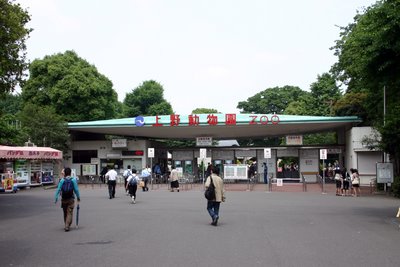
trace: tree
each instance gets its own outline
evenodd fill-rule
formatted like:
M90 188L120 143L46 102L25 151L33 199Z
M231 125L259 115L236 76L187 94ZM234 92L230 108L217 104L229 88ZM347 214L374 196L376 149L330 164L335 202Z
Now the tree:
M19 94L15 94L15 95L10 93L6 93L3 98L0 98L0 117L2 113L3 114L15 114L21 110L22 103L22 99L20 95Z
M48 146L65 151L67 151L68 145L69 135L66 122L64 121L62 116L57 114L54 108L50 106L43 106L32 104L26 104L23 109L18 115L19 118L22 124L23 129L30 140L34 143L39 146ZM33 117L32 114L36 114Z
M362 119L362 125L372 125L368 118L368 112L365 106L366 99L368 95L366 92L348 92L335 103L332 108L333 113L337 116L357 116Z
M26 137L21 129L21 125L17 120L14 115L10 114L6 114L2 116L0 116L0 144L5 145L22 145L27 139L23 137Z
M173 113L171 105L165 100L163 95L164 89L160 84L153 80L145 81L140 85L136 88L132 90L132 92L127 94L123 102L125 106L125 113L124 113L126 117L134 117L140 115L150 115L169 114Z
M65 51L67 52L44 57L44 59L34 60L30 66L30 77L22 89L22 96L25 104L30 103L44 107L45 106L53 107L57 114L63 114L65 121L85 121L107 119L114 118L117 114L118 102L117 95L110 80L98 72L95 66L91 65L72 51Z
M333 107L337 101L341 98L341 93L339 88L336 84L334 77L328 73L324 73L317 76L317 81L311 84L310 89L311 92L300 97L299 100L291 102L285 110L284 114L297 115L322 116L329 116L333 115ZM306 134L303 137L303 145L320 144L333 144L337 143L335 132L326 132L328 133Z
M283 114L288 105L292 102L296 100L307 93L299 88L300 87L288 86L281 87L269 88L251 97L246 101L242 101L238 103L237 108L242 109L241 113L248 113L271 114L275 113L279 114Z
M364 102L366 109L368 118L379 131L382 135L382 146L386 152L390 153L395 162L395 166L399 166L400 147L391 145L394 143L400 144L400 136L398 133L398 108L400 101L400 77L398 74L400 70L400 2L396 0L386 0L384 1L379 1L375 4L365 9L363 13L359 12L354 18L354 22L345 27L342 27L340 38L332 49L338 57L338 61L332 66L332 70L339 79L348 86L347 93L351 92L358 93L365 93L366 97ZM385 87L387 98L386 106L387 114L384 125L383 120L383 91ZM400 174L400 168L395 169L396 174Z
M30 17L27 11L23 9L20 5L13 0L0 0L0 96L9 92L13 92L18 84L22 84L25 76L24 72L27 68L26 51L25 53L26 47L25 43L32 29L24 27L30 21Z
M197 108L193 110L192 109L192 114L214 114L219 113L216 109L208 108Z
M262 91L251 97L249 97L247 101L242 101L238 103L237 108L242 109L241 113L248 113L271 114L275 113L279 114L283 114L285 110L289 105L292 102L307 95L307 92L303 91L298 87L292 86L286 86L280 87L268 88ZM276 146L281 144L283 140L281 137L272 137L274 138L252 139L241 139L237 142L242 146Z

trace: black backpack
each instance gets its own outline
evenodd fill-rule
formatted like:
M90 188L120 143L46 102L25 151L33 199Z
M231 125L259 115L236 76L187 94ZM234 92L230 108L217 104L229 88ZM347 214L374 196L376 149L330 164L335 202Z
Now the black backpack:
M62 199L69 199L73 198L73 185L72 178L64 178L64 180L63 184L61 188L61 193Z

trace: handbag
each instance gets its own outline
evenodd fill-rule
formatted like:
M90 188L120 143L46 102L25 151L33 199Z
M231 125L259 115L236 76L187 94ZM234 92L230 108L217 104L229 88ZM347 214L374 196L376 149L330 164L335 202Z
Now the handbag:
M357 177L353 179L355 180L352 181L352 185L358 185L359 183L359 178Z
M210 177L211 181L209 186L207 188L204 193L206 199L210 201L213 200L215 200L215 187L213 183L213 182L211 174Z
M145 184L143 180L142 179L139 183L139 187L142 187L143 188Z

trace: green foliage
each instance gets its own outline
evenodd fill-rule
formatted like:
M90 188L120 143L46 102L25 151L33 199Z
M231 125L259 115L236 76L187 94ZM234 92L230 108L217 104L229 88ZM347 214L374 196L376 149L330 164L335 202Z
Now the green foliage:
M398 74L400 69L400 11L400 1L388 0L386 1L380 1L365 10L363 14L359 13L354 19L354 23L342 28L341 39L337 41L334 48L335 53L338 57L338 61L332 68L337 77L342 81L348 85L348 90L354 92L366 92L367 94L365 105L369 113L369 116L372 121L377 121L381 119L383 115L383 87L386 86L388 99L387 105L395 104L400 98L400 90L398 90L400 83L400 78Z
M15 114L20 111L22 104L22 99L19 94L14 95L9 93L7 93L3 95L3 98L0 98L0 115L3 114Z
M193 110L192 109L192 114L214 114L219 113L216 109L208 108L197 108Z
M400 118L398 114L400 107L400 102L396 106L392 106L392 108L388 110L385 125L383 125L378 128L381 135L381 145L384 151L388 153L397 160L399 160L400 152Z
M253 113L251 112L262 114L271 114L275 113L279 114L283 114L286 109L290 103L307 94L306 92L301 90L300 87L288 86L281 87L269 88L253 96L248 98L247 101L243 101L239 102L237 108L241 109L241 113Z
M15 115L9 114L5 114L7 115L0 116L0 144L5 145L12 145L16 146L24 144L22 143L28 139L23 138L26 137L21 129L20 124L16 119Z
M103 75L98 72L95 66L91 65L72 51L66 51L65 53L48 56L41 60L40 59L33 61L30 67L30 77L26 84L22 89L22 95L24 103L31 103L36 105L53 107L57 114L63 115L66 121L87 121L113 118L117 115L116 111L118 107L117 93L113 90L111 81Z
M364 104L368 96L367 92L348 92L334 104L333 108L333 112L335 116L357 116L362 119L363 122L362 125L366 126L372 125L368 118L368 111Z
M26 104L23 109L18 115L19 118L22 123L24 130L29 137L32 142L39 146L47 146L65 151L67 150L68 144L69 136L66 123L60 115L56 114L54 107L44 106L42 107L37 105L31 104ZM32 114L36 114L33 117Z
M27 11L22 9L23 8L19 4L12 0L0 0L0 96L9 92L13 92L18 84L22 84L25 76L24 72L27 68L26 51L25 53L26 47L25 42L29 36L29 34L32 30L24 26L30 21L30 17Z
M399 74L400 70L400 1L396 0L388 0L384 1L379 1L355 16L354 22L342 28L341 39L336 41L336 45L333 48L338 58L338 62L331 68L336 77L348 86L348 92L367 94L362 104L365 108L367 120L380 131L382 138L382 147L384 147L385 151L391 154L395 161L399 161L398 157L400 152L400 147L396 144L400 144L399 123L397 114L400 101L400 78ZM388 115L385 120L386 124L383 127L383 89L386 88L386 107L388 111ZM394 170L397 175L400 170Z
M400 177L396 176L398 177L394 177L394 180L392 184L392 191L393 195L399 198L400 198Z
M163 95L164 89L160 84L153 80L149 80L144 82L130 93L126 94L126 96L123 102L125 106L124 111L126 117L135 117L139 115L147 116L165 114L172 114L173 112L171 105L165 100Z
M303 135L303 145L317 145L315 144L324 145L337 144L337 138L336 133L332 132L329 132L325 133L307 134Z
M340 89L338 87L334 78L331 74L327 73L322 74L317 76L317 81L311 84L310 89L310 93L306 92L297 99L289 103L284 112L285 114L292 115L298 115L321 116L328 116L332 115L332 108L335 103L340 99L341 95Z

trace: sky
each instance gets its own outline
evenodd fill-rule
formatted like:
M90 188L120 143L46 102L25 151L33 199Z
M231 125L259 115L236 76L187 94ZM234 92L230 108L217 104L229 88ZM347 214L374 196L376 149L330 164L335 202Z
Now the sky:
M331 48L339 38L340 26L348 26L358 11L373 4L377 1L367 0L229 0L121 0L116 1L96 0L16 0L32 17L27 26L34 29L27 41L27 56L30 61L73 49L80 57L96 67L99 72L111 80L120 101L124 101L125 95L148 80L155 80L163 86L165 99L170 103L176 114L190 114L195 108L212 108L224 113L238 113L237 104L268 88L287 86L297 86L304 90L309 90L311 84L317 81L317 76L328 71L337 60Z

